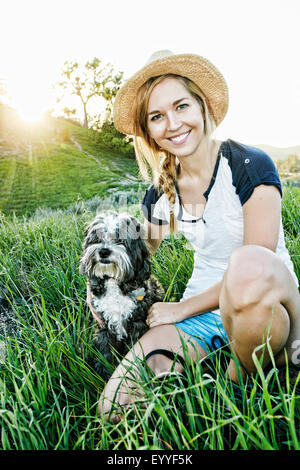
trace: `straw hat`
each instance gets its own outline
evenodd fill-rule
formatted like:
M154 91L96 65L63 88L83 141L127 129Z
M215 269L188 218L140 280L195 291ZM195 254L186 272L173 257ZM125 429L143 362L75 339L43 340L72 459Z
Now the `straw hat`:
M142 85L150 78L166 74L174 74L186 77L198 85L205 96L210 113L214 120L217 126L225 117L228 107L228 88L223 76L211 62L200 56L193 54L183 54L175 55L170 51L166 50L154 53L150 58L144 67L137 72L130 78L127 81L118 92L114 104L114 126L121 132L128 135L133 135L135 132L134 124L136 108L136 100L137 92Z

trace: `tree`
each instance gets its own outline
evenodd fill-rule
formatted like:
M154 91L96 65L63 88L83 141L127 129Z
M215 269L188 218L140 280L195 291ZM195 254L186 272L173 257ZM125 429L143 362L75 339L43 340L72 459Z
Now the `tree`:
M75 117L76 113L76 109L74 108L65 107L63 110L64 114L70 119L73 117Z
M115 72L112 65L110 64L103 65L101 60L95 57L93 60L86 62L83 67L76 61L65 61L61 74L63 80L57 84L58 88L65 94L68 93L79 97L83 109L84 121L83 127L88 128L90 117L87 110L88 102L94 97L102 97L107 103L107 108L111 111L113 100L122 83L123 72ZM57 100L61 101L62 97Z

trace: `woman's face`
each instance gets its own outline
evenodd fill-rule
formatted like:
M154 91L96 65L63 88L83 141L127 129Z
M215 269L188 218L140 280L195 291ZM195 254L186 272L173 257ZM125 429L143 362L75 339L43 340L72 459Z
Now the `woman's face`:
M200 105L197 100L193 97L180 81L175 78L168 77L154 87L149 99L147 114L148 131L159 147L179 157L189 156L195 153L204 137L204 122Z

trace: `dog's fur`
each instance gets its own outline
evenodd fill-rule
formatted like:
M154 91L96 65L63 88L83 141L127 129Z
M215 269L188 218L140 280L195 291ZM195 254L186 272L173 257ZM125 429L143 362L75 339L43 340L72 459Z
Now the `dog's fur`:
M144 229L137 219L126 213L110 212L99 214L88 227L83 245L83 254L80 265L80 273L86 275L93 295L92 306L99 316L103 325L98 328L94 335L93 342L108 362L114 365L115 351L123 357L129 349L148 329L145 322L150 306L154 303L163 300L164 293L161 286L151 272L150 254L144 238ZM103 362L97 361L94 368L106 381L111 374L106 370Z

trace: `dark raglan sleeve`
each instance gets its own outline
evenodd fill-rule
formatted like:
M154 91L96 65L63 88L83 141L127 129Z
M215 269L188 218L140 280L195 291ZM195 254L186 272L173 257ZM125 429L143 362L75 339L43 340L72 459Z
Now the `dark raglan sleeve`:
M153 215L154 211L162 196L163 192L156 189L154 185L150 185L146 191L142 199L141 204L141 208L144 215L147 220L151 223L157 225L164 225L169 222L161 218L158 218Z
M248 200L257 186L262 185L270 185L275 186L279 191L282 198L282 188L278 172L272 159L263 151L257 148L235 143L231 152L231 162L233 183L242 205Z

